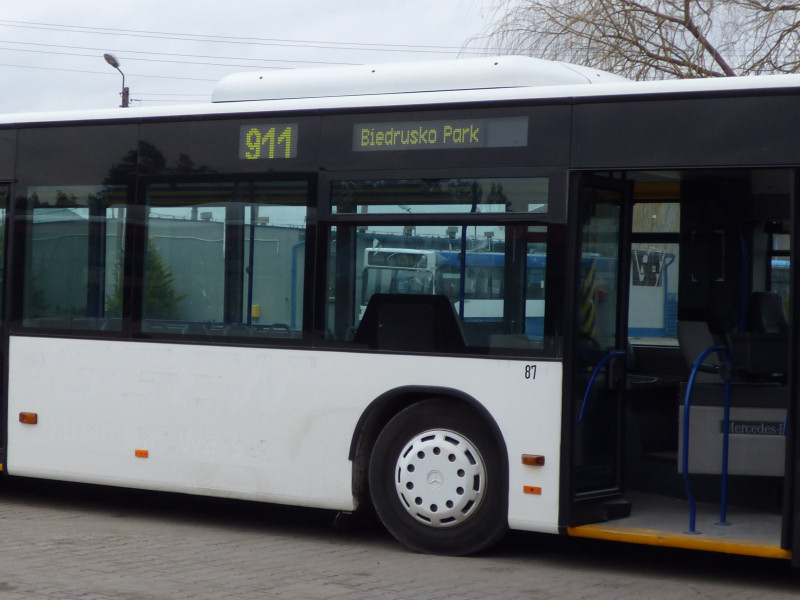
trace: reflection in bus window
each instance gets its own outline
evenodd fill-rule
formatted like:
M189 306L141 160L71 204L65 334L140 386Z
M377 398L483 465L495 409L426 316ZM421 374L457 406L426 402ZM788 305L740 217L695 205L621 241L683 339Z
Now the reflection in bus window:
M296 337L302 328L302 301L305 242L305 182L216 182L197 184L153 184L148 189L148 238L145 257L145 281L143 303L143 331L151 333L277 337Z
M416 294L446 297L464 334L466 345L476 347L507 347L509 343L541 346L544 333L544 283L546 259L541 243L507 239L505 226L468 227L419 225L410 227L384 226L334 228L330 254L327 329L330 338L344 340L352 339L367 311L372 298L379 294ZM507 264L505 257L513 245L521 249L524 260L516 259ZM358 299L349 306L350 297Z
M405 269L378 269L370 268L364 272L368 280L365 283L365 303L375 293L396 293L409 294L413 293L428 294L433 293L433 282L431 274L427 274Z
M122 282L126 188L122 186L96 186L31 187L27 192L31 213L30 230L26 240L30 260L25 271L23 316L25 326L62 329L95 330L121 330Z

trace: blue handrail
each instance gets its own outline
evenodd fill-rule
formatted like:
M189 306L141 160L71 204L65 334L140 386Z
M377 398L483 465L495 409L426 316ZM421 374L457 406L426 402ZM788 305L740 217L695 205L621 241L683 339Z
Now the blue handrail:
M689 529L686 533L696 534L701 532L696 531L696 504L689 476L689 438L691 395L696 376L706 357L713 352L722 352L727 366L731 365L731 359L727 346L719 346L712 346L703 351L693 365L688 382L684 403L682 453L682 474L686 493L690 508L690 516ZM717 524L726 525L727 488L730 404L730 392L731 388L730 377L725 377L725 391L723 421L723 437L721 483L721 503L720 520Z
M626 356L626 352L622 351L613 351L603 357L594 369L586 388L581 408L578 419L575 424L576 426L581 424L583 420L588 403L590 393L594 383L601 369L612 359Z

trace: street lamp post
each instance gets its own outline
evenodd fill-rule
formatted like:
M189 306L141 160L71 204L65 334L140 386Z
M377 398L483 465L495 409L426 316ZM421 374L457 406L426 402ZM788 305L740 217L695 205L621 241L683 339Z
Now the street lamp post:
M106 52L103 56L106 62L114 68L119 71L122 76L122 93L121 91L122 100L121 107L129 107L129 88L125 86L125 74L121 71L119 62L116 57Z

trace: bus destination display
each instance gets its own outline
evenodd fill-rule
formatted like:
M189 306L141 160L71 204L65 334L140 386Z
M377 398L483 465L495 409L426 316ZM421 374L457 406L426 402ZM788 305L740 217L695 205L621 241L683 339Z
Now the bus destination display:
M528 130L528 117L512 117L505 118L467 119L364 123L356 123L353 128L353 152L368 152L414 150L519 147L527 146Z
M239 159L256 160L262 159L269 160L295 158L297 154L297 139L298 123L283 123L281 124L246 125L240 128Z

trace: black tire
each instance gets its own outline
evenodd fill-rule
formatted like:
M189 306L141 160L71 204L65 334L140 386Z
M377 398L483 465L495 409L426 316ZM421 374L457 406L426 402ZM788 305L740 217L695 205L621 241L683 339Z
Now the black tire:
M474 553L497 542L507 531L507 484L502 452L474 413L466 410L456 402L448 399L433 399L416 403L397 414L380 433L370 458L369 471L370 494L377 513L384 525L396 539L411 549L419 552L454 556Z

